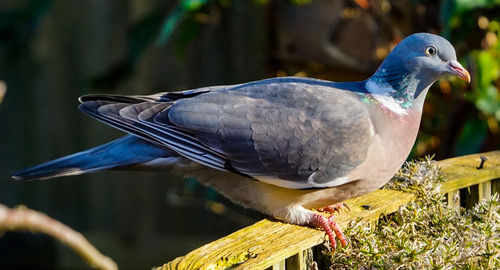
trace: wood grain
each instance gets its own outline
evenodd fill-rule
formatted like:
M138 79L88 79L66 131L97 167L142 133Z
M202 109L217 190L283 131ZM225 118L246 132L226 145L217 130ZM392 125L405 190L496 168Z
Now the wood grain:
M285 223L269 219L265 219L254 224L199 248L158 268L163 270L172 269L225 269L231 267L231 269L266 269L304 250L322 243L326 240L324 232L317 229ZM343 212L338 216L337 221L341 227L345 227L351 220L359 218L366 221L378 219L380 215L394 212L402 205L407 203L414 199L413 194L390 190L378 190L367 195L346 201L351 208L350 212ZM370 205L369 209L365 210L364 205Z
M325 233L317 229L289 224L270 219L265 219L192 251L184 256L175 259L157 268L162 270L209 269L281 269L286 259L294 256L298 259L300 254L311 247L319 245L326 241ZM489 185L484 183L500 177L500 151L496 151L448 159L438 162L446 181L442 185L441 190L445 193L451 193L450 200L457 190L463 188L481 183L483 189ZM399 207L408 203L415 198L414 194L390 190L377 190L369 194L346 201L352 210L348 212L343 212L337 217L337 221L341 227L345 227L351 220L360 219L366 221L373 221L378 219L381 214L387 214L397 211ZM488 158L481 169L477 169L480 163L480 155ZM483 197L488 196L488 191L482 191Z
M484 153L470 155L443 160L438 162L440 168L446 181L442 186L441 189L445 193L488 181L495 179L500 177L500 151L493 151ZM481 162L480 157L481 155L489 159L485 161L482 169L477 169Z

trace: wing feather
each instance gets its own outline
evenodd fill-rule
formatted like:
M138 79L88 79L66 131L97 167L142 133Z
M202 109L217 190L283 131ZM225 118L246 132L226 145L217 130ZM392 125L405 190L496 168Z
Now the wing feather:
M125 103L110 103L99 101L88 101L81 104L80 107L83 111L112 126L123 131L133 134L156 144L174 151L182 156L186 157L207 166L217 169L226 171L226 160L208 151L203 147L195 142L184 141L180 141L178 136L174 136L167 130L159 130L122 116L119 112L132 105Z
M303 188L340 185L356 179L347 179L346 175L362 163L373 138L373 131L369 113L357 94L352 92L336 89L323 81L293 78L284 80L269 80L233 86L210 87L172 93L161 93L149 96L133 96L127 97L98 95L83 97L80 108L94 117L114 127L138 136L158 145L172 150L182 156L215 169L235 172L259 179L272 184L293 188Z

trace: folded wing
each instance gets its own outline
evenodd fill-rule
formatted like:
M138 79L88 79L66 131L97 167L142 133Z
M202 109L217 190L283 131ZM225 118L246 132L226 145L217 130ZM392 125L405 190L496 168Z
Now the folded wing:
M103 95L82 97L81 109L96 118L112 126L140 137L156 145L170 149L182 156L215 169L235 172L273 184L290 188L302 188L334 186L354 180L345 178L349 173L363 162L374 134L368 111L355 93L333 88L312 80L295 79L289 82L270 80L240 85L204 88L174 93L163 93L151 96L134 96L128 97Z

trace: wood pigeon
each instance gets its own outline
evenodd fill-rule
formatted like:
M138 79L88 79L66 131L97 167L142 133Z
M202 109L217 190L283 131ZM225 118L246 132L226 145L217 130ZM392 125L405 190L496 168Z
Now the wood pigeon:
M470 75L457 61L454 47L445 38L427 33L417 33L406 38L393 49L375 73L367 80L355 82L334 82L309 78L289 77L274 78L234 85L207 87L178 92L166 92L145 96L89 95L80 98L82 111L107 124L130 134L109 143L13 173L13 179L41 179L86 173L108 169L175 169L188 177L196 177L201 183L213 187L232 201L290 223L317 226L326 231L333 249L336 247L335 236L345 247L346 241L334 220L310 210L316 208L331 212L336 210L339 202L368 193L381 187L396 173L407 157L416 139L425 97L430 86L439 78L454 75L470 83Z

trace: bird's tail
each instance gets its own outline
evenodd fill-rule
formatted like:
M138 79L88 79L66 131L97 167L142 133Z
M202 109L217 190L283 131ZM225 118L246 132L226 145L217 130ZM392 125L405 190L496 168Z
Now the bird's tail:
M165 149L132 135L128 135L103 145L70 155L28 168L14 172L11 177L17 180L38 179L45 179L63 176L75 175L109 169L126 168L131 166L149 163L160 164L154 160L166 160L171 157L179 157L173 152Z

